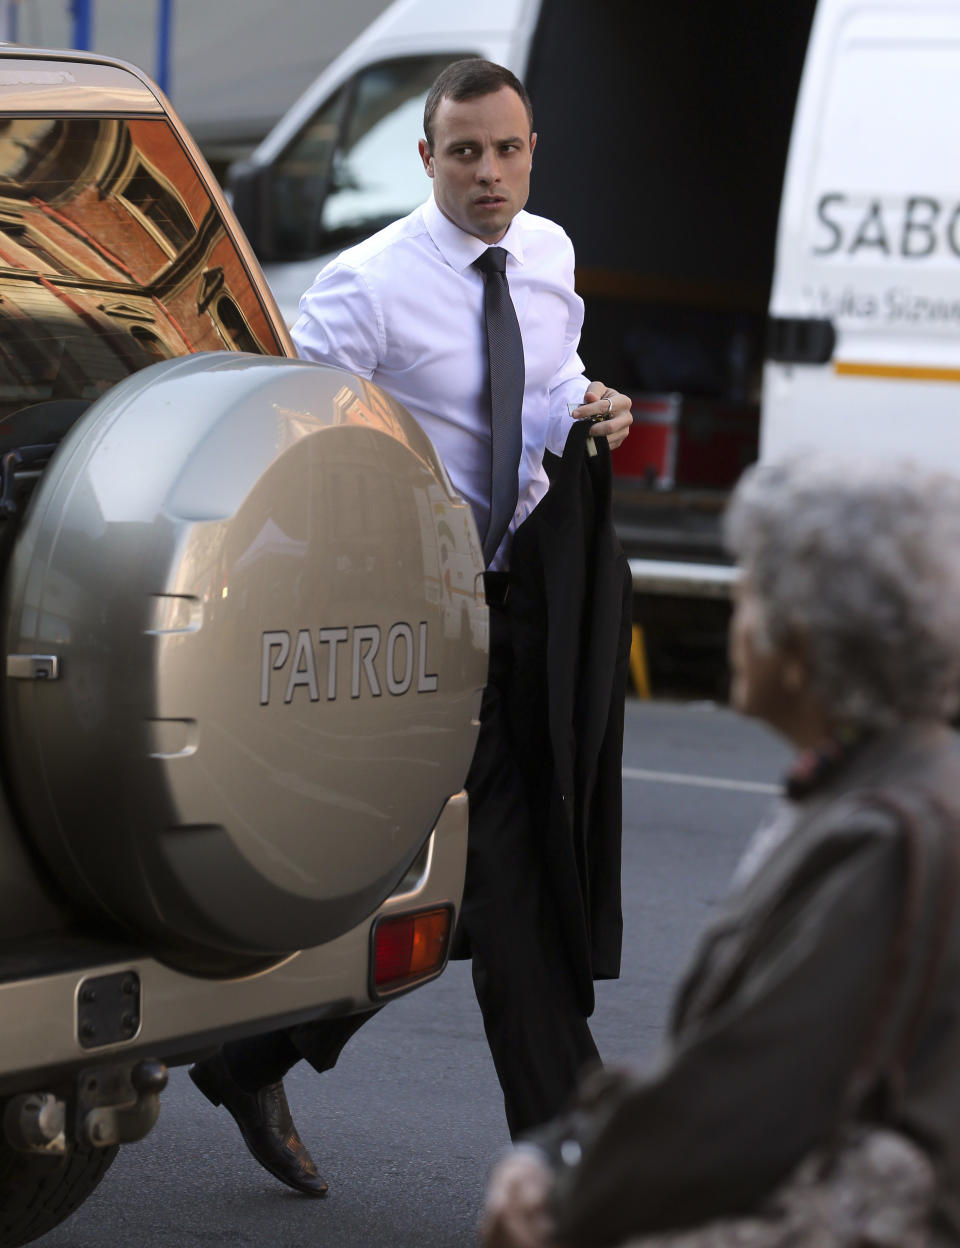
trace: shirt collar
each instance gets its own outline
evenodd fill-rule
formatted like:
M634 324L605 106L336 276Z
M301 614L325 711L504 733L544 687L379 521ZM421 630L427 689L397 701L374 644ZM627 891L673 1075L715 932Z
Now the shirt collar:
M446 262L458 273L465 271L486 250L488 245L475 236L464 231L447 218L438 207L435 199L432 195L423 206L424 221L429 234ZM524 215L521 211L511 222L505 235L496 245L503 247L517 263L523 264L522 228L520 218Z

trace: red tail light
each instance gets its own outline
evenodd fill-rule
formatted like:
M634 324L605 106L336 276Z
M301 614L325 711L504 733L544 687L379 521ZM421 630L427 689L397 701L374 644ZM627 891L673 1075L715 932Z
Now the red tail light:
M373 935L372 978L371 990L373 996L381 996L439 971L446 961L451 932L452 912L448 906L429 910L380 919L375 926Z

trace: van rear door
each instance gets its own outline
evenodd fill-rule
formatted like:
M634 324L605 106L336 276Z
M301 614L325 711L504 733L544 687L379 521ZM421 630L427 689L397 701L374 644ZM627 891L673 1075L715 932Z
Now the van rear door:
M858 454L876 450L960 469L960 141L960 3L822 0L817 12L799 96L782 200L771 306L772 323L764 381L761 457L774 457L799 447Z

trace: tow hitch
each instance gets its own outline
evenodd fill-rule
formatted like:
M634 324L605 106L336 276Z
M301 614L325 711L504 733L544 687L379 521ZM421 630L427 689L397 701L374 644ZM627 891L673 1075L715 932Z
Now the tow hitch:
M66 1153L68 1130L72 1141L100 1148L137 1141L146 1136L158 1119L160 1106L159 1096L168 1082L167 1066L155 1059L145 1059L136 1063L87 1068L80 1072L73 1087L63 1097L49 1091L34 1091L17 1095L10 1099L4 1112L3 1127L7 1142L18 1151L56 1156Z

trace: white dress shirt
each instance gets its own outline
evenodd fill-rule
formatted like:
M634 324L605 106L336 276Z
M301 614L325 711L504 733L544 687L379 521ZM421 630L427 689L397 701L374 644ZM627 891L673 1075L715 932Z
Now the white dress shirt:
M488 245L446 219L432 198L422 206L341 255L323 270L303 297L292 335L300 356L346 369L381 386L412 413L432 441L459 493L471 504L482 539L489 514L490 468L490 427L482 275L472 265ZM559 225L521 210L498 245L508 251L507 276L522 335L526 371L522 413L523 435L518 504L508 532L490 567L508 566L509 536L544 496L548 485L542 462L545 447L560 454L571 424L566 403L581 403L588 383L577 353L584 305L574 290L574 256L571 242Z

